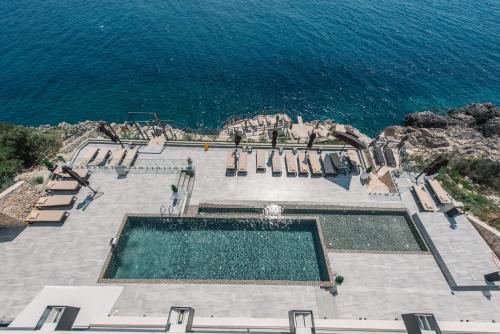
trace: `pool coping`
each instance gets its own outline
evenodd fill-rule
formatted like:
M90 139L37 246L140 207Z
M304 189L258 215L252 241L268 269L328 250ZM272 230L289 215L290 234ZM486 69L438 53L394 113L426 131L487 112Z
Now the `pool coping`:
M215 284L238 285L282 285L305 286L316 286L327 289L332 288L335 284L333 277L333 273L329 259L329 252L326 246L318 217L312 216L296 216L288 219L293 220L303 220L314 221L321 246L322 256L328 277L328 281L299 281L277 280L214 280L206 279L202 280L182 279L127 279L105 278L104 276L112 258L113 249L111 245L104 263L101 268L97 283L129 284ZM118 244L124 228L130 216L131 217L158 218L163 218L167 219L174 218L179 220L196 219L214 219L218 218L237 219L253 219L256 217L243 214L225 215L224 216L215 214L201 216L197 215L188 215L168 217L157 214L133 213L127 213L124 216L116 235L116 244Z

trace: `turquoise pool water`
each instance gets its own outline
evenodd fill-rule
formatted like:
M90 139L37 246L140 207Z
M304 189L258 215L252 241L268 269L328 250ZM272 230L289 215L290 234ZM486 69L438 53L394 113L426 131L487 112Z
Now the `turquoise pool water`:
M212 218L184 219L174 218L163 221L159 218L147 218L129 217L124 227L117 246L103 278L126 279L251 280L316 281L329 281L329 276L315 220L283 220Z
M427 248L412 220L403 212L379 212L357 211L334 211L330 210L292 209L285 208L282 213L283 217L291 218L295 216L310 216L319 218L325 244L328 249L363 251L371 251L410 252L427 251ZM262 209L254 208L239 209L200 208L200 214L234 214L243 212L260 217L264 217Z

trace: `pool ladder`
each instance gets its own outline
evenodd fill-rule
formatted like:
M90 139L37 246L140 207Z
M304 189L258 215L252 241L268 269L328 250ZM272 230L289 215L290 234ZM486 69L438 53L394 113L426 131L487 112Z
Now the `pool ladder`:
M167 215L170 217L173 215L174 209L171 205L167 207L165 205L161 205L160 209L160 213L161 217L163 217Z

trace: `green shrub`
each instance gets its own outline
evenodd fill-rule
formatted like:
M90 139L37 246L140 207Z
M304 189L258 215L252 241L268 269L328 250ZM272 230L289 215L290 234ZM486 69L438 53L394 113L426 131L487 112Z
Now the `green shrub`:
M41 184L45 181L44 180L43 176L36 176L38 177L34 177L31 182L33 184Z
M13 178L24 168L29 168L42 159L47 156L52 156L56 153L60 146L56 133L52 132L43 132L37 129L28 128L5 123L0 123L0 188L5 188L5 184L10 183Z
M171 187L173 193L177 193L178 191L178 187L176 185L172 184Z
M344 277L339 275L340 276L336 276L335 281L337 285L341 285L344 281Z

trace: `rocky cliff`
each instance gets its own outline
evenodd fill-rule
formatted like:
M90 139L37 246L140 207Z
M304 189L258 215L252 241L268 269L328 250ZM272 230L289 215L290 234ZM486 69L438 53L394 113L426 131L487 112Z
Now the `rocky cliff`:
M395 126L385 129L382 135L400 139L407 136L407 143L410 153L416 153L426 156L438 154L456 154L496 161L500 160L500 108L490 103L472 104L459 108L450 110L445 114L437 114L430 111L411 113L405 117L405 126Z

